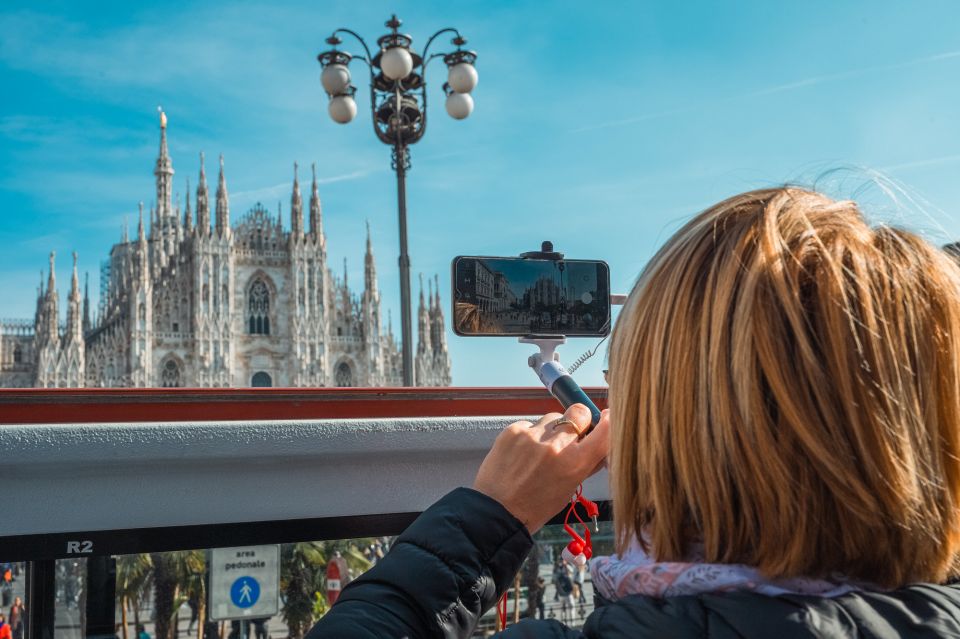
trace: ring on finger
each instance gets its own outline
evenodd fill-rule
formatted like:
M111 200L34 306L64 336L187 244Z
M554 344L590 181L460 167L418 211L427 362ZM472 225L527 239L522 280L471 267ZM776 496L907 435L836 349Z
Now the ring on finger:
M586 429L580 427L575 421L565 418L560 418L552 424L552 431L556 431L559 427L568 425L572 426L577 435L578 441L585 437Z

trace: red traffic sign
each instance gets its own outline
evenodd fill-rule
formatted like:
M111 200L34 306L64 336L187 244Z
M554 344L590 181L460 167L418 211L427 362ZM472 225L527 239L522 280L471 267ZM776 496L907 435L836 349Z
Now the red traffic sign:
M326 572L326 589L328 605L333 605L339 596L343 586L348 579L348 569L344 557L333 557L328 564Z

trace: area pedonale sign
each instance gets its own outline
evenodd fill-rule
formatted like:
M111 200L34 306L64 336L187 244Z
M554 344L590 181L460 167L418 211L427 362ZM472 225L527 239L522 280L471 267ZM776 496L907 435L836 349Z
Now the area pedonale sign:
M209 555L210 585L209 618L215 621L236 619L270 617L277 614L279 606L280 545L260 545L240 547L212 549Z

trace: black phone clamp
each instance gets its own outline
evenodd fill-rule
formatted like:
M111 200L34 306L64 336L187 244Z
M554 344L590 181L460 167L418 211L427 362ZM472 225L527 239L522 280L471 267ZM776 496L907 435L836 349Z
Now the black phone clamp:
M537 345L539 352L528 357L528 363L545 387L561 404L565 409L576 403L584 404L590 411L592 418L587 433L600 421L601 413L599 409L560 363L557 347L566 342L566 337L561 335L529 335L518 339L520 343ZM540 259L563 260L563 254L555 251L551 241L543 241L540 251L522 253L520 257L530 259Z

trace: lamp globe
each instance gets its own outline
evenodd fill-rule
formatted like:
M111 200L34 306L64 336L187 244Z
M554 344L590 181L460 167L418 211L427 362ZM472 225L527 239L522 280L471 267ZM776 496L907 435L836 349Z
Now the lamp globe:
M413 69L413 60L409 51L405 47L396 46L385 50L381 56L380 67L386 77L392 80L399 80L408 76Z
M448 73L448 83L453 90L458 93L465 94L470 93L476 86L478 82L478 74L475 68L472 64L465 62L460 62L450 67Z
M448 95L446 102L446 112L453 118L459 120L467 118L472 112L474 105L473 99L469 94L453 92Z
M339 64L330 64L323 69L321 76L321 82L324 89L329 95L337 95L342 93L348 88L351 79L349 71L345 65Z
M357 111L356 103L352 96L348 95L338 95L331 99L328 110L331 118L336 122L340 124L346 124L352 121L356 115Z

